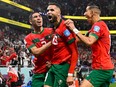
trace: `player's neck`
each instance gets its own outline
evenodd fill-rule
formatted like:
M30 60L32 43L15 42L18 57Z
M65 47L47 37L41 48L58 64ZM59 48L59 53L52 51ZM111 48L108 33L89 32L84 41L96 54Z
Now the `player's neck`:
M43 30L43 27L37 27L39 28L35 28L34 31L34 32L39 33Z
M95 16L93 22L93 24L101 20L100 17L101 16Z
M56 29L60 24L62 19L60 17L54 24L54 28Z

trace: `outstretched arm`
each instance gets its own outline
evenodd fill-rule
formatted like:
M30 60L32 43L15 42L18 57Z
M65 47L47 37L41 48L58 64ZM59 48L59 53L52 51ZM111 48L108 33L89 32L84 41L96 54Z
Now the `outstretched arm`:
M96 39L97 40L94 36L90 35L88 37L84 35L81 34L79 30L75 27L74 22L71 20L69 19L65 21L66 26L69 27L70 30L74 32L79 39L83 42L88 45L92 45L95 41L96 43Z
M70 60L71 64L70 62L70 67L68 73L67 81L68 85L72 85L74 80L73 76L74 70L76 66L78 59L78 55L77 48L75 42L73 42L73 43L69 45L70 49L72 53L71 62Z

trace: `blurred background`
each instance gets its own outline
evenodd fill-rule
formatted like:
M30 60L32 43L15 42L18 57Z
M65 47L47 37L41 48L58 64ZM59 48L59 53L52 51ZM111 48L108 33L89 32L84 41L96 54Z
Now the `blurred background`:
M63 16L66 20L67 19L66 16L69 16L69 18L75 16L76 16L76 19L73 19L75 24L78 29L84 34L91 27L87 22L83 16L86 7L88 3L89 3L92 1L98 5L99 5L100 8L102 12L101 15L102 17L106 17L106 19L103 18L102 20L104 20L107 24L111 33L111 56L112 60L116 67L116 0L0 0L0 67L1 71L4 67L4 69L8 68L6 66L9 64L19 66L23 71L22 73L26 75L27 72L26 72L23 70L25 67L29 69L28 71L30 71L33 67L32 61L33 57L33 56L26 48L24 44L24 37L32 31L31 27L28 20L29 14L33 11L40 11L44 19L44 27L48 27L50 25L46 16L46 10L47 6L50 1L54 1L60 4L62 8L62 18ZM81 65L82 66L83 76L86 74L88 74L91 70L90 65L91 67L91 49L83 44L78 44L79 57L79 61L78 62L77 67ZM11 48L16 52L17 56L13 58L9 61L6 63L4 63L4 55L6 56L10 56ZM2 74L6 74L6 70L4 72L0 71ZM29 82L25 82L26 84ZM82 20L81 18L82 16Z

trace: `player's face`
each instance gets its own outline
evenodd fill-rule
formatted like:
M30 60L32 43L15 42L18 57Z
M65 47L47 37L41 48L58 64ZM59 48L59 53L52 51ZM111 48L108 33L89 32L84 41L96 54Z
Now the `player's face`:
M47 9L47 15L50 22L52 23L56 22L60 14L59 8L57 6L53 5L49 5Z
M32 16L32 20L31 18L30 22L32 25L33 26L41 27L43 25L43 21L42 16L38 13L34 13Z
M91 24L92 24L92 20L93 16L92 12L89 8L89 6L87 6L86 10L84 14L84 15L87 19L87 21Z

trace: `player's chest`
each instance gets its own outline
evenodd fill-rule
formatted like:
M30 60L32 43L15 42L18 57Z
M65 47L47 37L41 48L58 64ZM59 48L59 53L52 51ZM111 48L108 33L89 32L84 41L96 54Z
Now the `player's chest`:
M32 38L32 43L36 45L38 47L40 47L45 44L50 40L51 36L50 35L46 35L42 34L43 35L37 35Z

